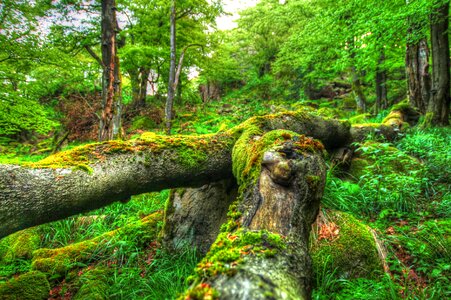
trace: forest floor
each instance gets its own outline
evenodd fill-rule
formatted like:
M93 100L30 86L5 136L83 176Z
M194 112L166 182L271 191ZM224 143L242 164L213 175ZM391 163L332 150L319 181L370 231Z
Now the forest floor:
M330 252L320 250L314 254L315 272L314 299L443 299L451 297L451 180L451 127L424 129L413 127L401 135L397 141L390 143L375 136L369 136L367 141L356 145L357 152L350 169L346 170L331 167L322 204L321 218L312 237L312 248L317 247L320 240L323 248L340 245L348 248ZM38 284L50 283L49 299L83 299L87 295L97 295L99 299L174 299L188 287L187 279L199 260L195 250L187 248L176 255L161 250L157 234L147 235L141 230L126 230L127 226L142 221L144 217L163 210L169 191L134 196L127 204L117 203L95 211L17 233L0 241L0 294L15 300L11 287L26 289L21 283ZM355 115L353 108L346 109L339 102L331 101L305 102L252 101L231 95L224 100L179 108L173 130L178 134L200 134L215 133L234 126L253 116L303 108L322 116L346 119L353 123L381 122L389 110L382 112L377 116ZM367 245L346 244L344 235L350 220L355 220L375 236L386 272L370 270L355 273L350 271L356 258L366 260ZM21 280L21 275L38 268L38 255L44 249L65 249L69 246L80 245L99 236L106 237L83 255L63 257L59 263L64 265L49 269L45 279L35 276L40 282ZM22 161L37 161L45 156L36 145L15 144L1 147L0 163L18 163ZM163 131L150 116L143 115L130 123L128 134L131 138L148 130ZM119 228L125 228L121 238L108 238L107 234Z

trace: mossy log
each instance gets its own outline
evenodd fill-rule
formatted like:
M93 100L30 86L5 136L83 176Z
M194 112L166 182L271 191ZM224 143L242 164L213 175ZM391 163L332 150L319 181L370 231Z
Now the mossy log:
M350 124L334 120L327 120L301 112L288 112L280 114L253 118L229 130L212 135L194 136L160 136L153 134L144 134L141 138L129 141L112 141L87 145L53 155L37 163L18 165L0 165L0 238L19 230L70 216L79 213L102 207L116 201L127 200L133 195L170 188L185 187L194 187L232 177L232 150L237 141L245 135L255 135L277 129L286 129L319 139L328 148L337 148L349 142L350 134Z
M354 124L351 129L352 140L355 142L363 141L371 134L384 137L387 141L393 141L400 136L403 131L411 126L416 125L420 116L419 112L414 109L406 102L402 102L397 105L395 105L387 117L380 123L376 123Z
M50 287L49 283L45 274L36 271L32 271L21 275L11 279L7 282L3 283L0 283L0 299L7 300L41 300L47 299L50 291Z
M229 220L221 227L221 232L204 259L200 262L192 279L192 287L181 297L189 299L311 299L312 262L308 254L308 244L310 228L317 215L325 183L326 167L323 157L323 147L321 143L305 136L300 136L290 131L276 130L261 135L249 133L240 138L233 149L234 174L240 185L238 198L228 211Z

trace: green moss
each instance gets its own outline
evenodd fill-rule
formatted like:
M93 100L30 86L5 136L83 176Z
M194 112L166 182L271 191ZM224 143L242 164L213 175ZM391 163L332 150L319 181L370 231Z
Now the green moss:
M186 147L188 148L181 149L178 153L178 161L183 165L187 167L194 167L200 164L205 161L208 157L207 153L190 148Z
M411 105L409 103L408 99L406 99L396 104L392 107L392 111L403 111L411 109Z
M97 269L90 270L83 274L79 279L81 286L80 288L73 298L75 300L101 300L108 299L109 279L109 273L108 269L102 268L95 268Z
M349 174L356 179L358 179L365 174L365 169L371 164L368 160L361 158L353 158L351 164L349 171Z
M15 233L7 237L0 241L0 261L10 262L16 259L31 259L33 251L39 248L40 242L40 237L34 227L29 229L23 230Z
M360 222L352 216L348 214L340 212L329 212L327 215L327 221L322 224L319 224L321 233L321 228L333 228L334 235L328 236L321 236L312 242L311 247L311 254L315 273L318 277L326 267L329 270L336 270L337 277L346 278L355 278L360 277L371 278L375 278L383 272L382 262L379 258L374 238L369 227Z
M377 129L378 128L382 125L379 123L364 123L362 124L354 124L353 127L358 128L364 128L368 127Z
M427 112L424 117L424 119L422 123L421 124L421 128L427 128L432 126L435 115L433 112Z
M138 116L134 118L133 117L132 123L130 129L133 130L141 129L145 130L149 130L157 127L157 125L155 121L150 118L146 116Z
M307 175L306 178L307 183L312 190L316 190L319 183L321 179L319 176L315 175Z
M70 245L62 248L54 249L47 249L43 248L38 250L33 253L32 268L44 272L52 274L59 274L63 275L68 271L77 265L77 263L87 261L95 251L99 245L100 239L96 237L96 239L86 241Z
M318 115L326 118L335 119L339 119L343 117L342 111L341 111L338 109L327 107L321 107L321 108L315 111L314 113Z
M345 109L356 109L357 107L357 105L354 96L351 94L350 93L347 97L343 98L342 103L342 107Z
M243 229L239 229L233 233L227 232L223 232L219 234L217 239L204 259L200 262L195 271L199 277L205 276L209 277L221 274L233 275L236 271L238 265L243 262L243 258L249 255L270 257L276 255L277 252L286 248L285 240L280 235L269 232L265 230L259 231L251 231Z
M424 166L415 158L408 155L394 147L391 144L374 142L369 141L360 146L356 153L361 160L354 159L351 165L351 169L350 173L357 178L362 175L364 168L371 167L379 174L384 175L388 175L396 173L401 174L407 174L412 171L419 171L424 169ZM375 161L383 159L383 164L381 163L374 165ZM356 166L352 166L354 163Z
M382 121L382 124L393 125L391 124L401 126L403 123L402 112L397 110L393 111Z
M220 296L218 291L210 286L209 284L205 283L201 283L196 286L188 291L185 295L179 297L178 299L181 300L213 300L220 299L219 295Z
M205 299L203 298L190 298L187 296L200 295L204 295L201 283L208 281L210 278L221 275L233 276L237 271L240 265L245 263L246 256L254 256L273 257L286 248L286 243L283 237L277 234L272 233L265 230L256 231L252 231L244 229L239 229L233 232L221 232L207 254L197 266L195 269L195 275L189 277L188 280L193 283L193 288L189 289L183 297L190 299Z
M137 222L130 224L121 228L104 234L93 239L73 244L62 248L54 249L40 249L33 252L32 268L46 273L63 275L73 268L82 263L88 262L92 258L94 254L99 255L108 251L112 251L111 247L105 247L106 244L111 244L125 238L130 235L135 236L138 234L139 242L144 243L149 242L157 236L159 229L159 223L162 219L162 212L157 212Z
M44 273L34 271L24 274L12 279L5 283L0 283L0 299L7 300L32 300L47 299L49 295L50 287L49 283Z
M264 153L270 149L281 149L286 142L291 140L295 151L301 154L305 151L310 152L324 151L323 145L314 139L285 130L274 130L263 134L260 128L255 125L250 125L243 133L234 146L232 154L233 166L233 173L237 179L239 185L254 182L259 176L261 169L261 163Z

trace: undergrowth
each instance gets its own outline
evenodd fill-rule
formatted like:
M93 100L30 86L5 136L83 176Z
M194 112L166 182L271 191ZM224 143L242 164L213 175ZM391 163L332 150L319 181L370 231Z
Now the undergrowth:
M314 295L314 299L442 299L451 297L451 234L450 171L451 161L450 128L434 128L425 130L411 129L404 138L395 144L371 142L359 145L357 152L361 158L369 159L370 163L360 168L357 177L353 173L343 179L343 174L339 174L341 178L335 176L337 169L329 171L323 203L325 207L350 213L375 229L388 252L387 262L391 272L379 280L371 280L363 278L345 279L335 276L335 270L331 270L325 266L317 279L318 283Z

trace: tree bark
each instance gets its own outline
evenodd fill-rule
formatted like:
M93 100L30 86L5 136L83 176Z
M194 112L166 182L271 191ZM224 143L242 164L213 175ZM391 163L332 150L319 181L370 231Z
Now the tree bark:
M450 101L450 55L448 29L449 27L449 1L446 1L443 5L437 8L435 12L431 16L431 34L432 56L432 67L433 71L432 76L432 94L427 111L426 122L432 125L440 125L444 126L449 125Z
M234 169L234 174L240 184L240 191L237 202L229 208L229 221L222 227L222 231L206 256L198 265L191 288L186 293L186 299L204 299L207 295L213 298L230 299L311 299L312 280L312 267L308 249L309 234L311 226L317 215L325 183L326 166L322 156L322 145L318 142L291 132L281 130L267 132L261 136L253 134L243 135L233 149L234 163L241 161ZM244 159L237 158L244 155Z
M381 110L386 108L388 107L387 88L387 73L383 66L385 62L385 52L386 51L382 50L379 57L376 74L376 114L378 114Z
M164 247L172 251L176 251L187 246L196 248L201 255L205 255L219 234L221 225L227 220L227 212L230 206L237 197L238 189L236 182L232 177L231 178L207 184L199 188L176 189L172 190L166 206L163 233L163 239Z
M173 109L173 105L175 94L175 85L174 87L176 68L176 0L172 0L171 12L170 19L170 64L168 86L168 92L165 111L166 126L166 130L167 134L171 134L173 114L172 113Z
M101 24L102 38L102 61L103 65L102 94L102 112L99 129L99 141L111 140L120 136L122 103L121 86L121 79L119 63L119 59L117 55L117 45L116 34L118 30L116 15L116 4L115 0L102 0L102 20Z
M57 220L82 212L102 207L114 202L128 199L133 195L170 188L199 186L212 182L232 177L232 149L239 138L246 133L248 128L261 133L281 128L302 133L320 140L329 149L342 147L350 142L350 124L332 120L327 120L301 112L289 112L280 114L253 118L230 130L213 135L199 136L169 136L145 135L140 139L129 141L112 141L82 146L66 152L61 152L36 163L19 166L15 165L0 165L0 238L21 229Z
M132 101L130 105L129 111L134 115L146 106L146 102L145 102L147 94L147 88L150 71L149 69L142 67L128 71L130 76L132 91Z
M408 81L408 96L410 104L418 109L423 114L425 114L429 103L431 88L431 80L429 72L429 49L426 38L422 38L419 42L408 43L406 49L406 73ZM416 30L412 27L409 30L409 37Z
M352 70L352 89L355 94L356 103L358 108L361 112L366 112L366 97L363 91L362 84L360 77L356 68L353 65Z

